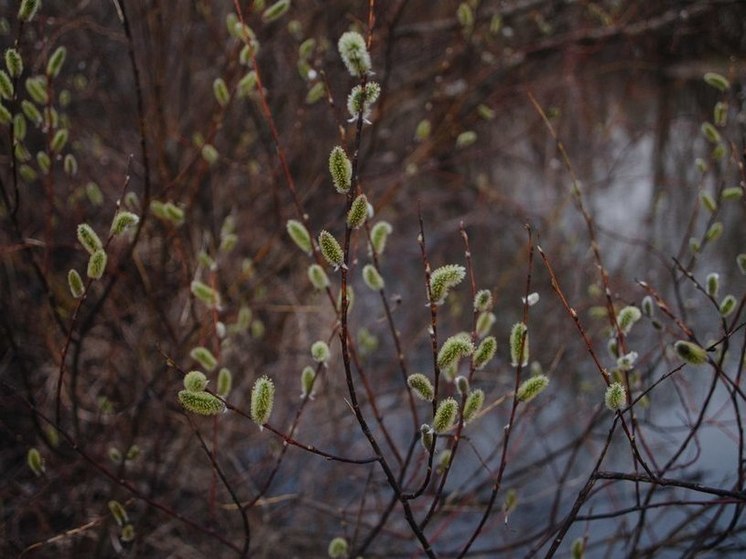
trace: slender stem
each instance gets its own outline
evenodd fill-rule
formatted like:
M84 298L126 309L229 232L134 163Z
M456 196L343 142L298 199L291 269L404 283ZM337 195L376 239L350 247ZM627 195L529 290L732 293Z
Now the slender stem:
M212 451L210 450L201 434L188 414L184 414L198 439L203 450L210 460L213 470L220 478L223 484L230 495L240 514L242 519L242 526L244 533L244 544L239 557L247 557L251 539L251 533L248 518L245 509L241 506L241 502L219 465Z

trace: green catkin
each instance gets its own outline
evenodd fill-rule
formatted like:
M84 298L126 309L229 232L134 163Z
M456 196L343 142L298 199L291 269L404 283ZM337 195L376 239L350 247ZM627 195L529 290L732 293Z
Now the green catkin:
M739 200L743 197L744 193L744 189L739 186L733 187L726 188L722 191L721 195L721 199L725 201Z
M85 193L90 203L94 206L99 206L104 202L104 197L98 185L94 182L91 181L85 184Z
M376 335L371 333L367 328L363 327L358 330L357 337L358 345L361 355L366 356L370 355L378 349L379 341Z
M0 124L4 125L8 125L12 120L12 116L10 112L5 106L0 103Z
M321 266L317 264L313 264L309 266L307 273L309 280L315 289L320 291L326 289L330 284L327 274Z
M388 237L393 231L391 224L385 221L382 221L375 224L371 229L370 235L372 252L379 256L383 255Z
M287 220L286 228L288 233L291 238L300 249L307 254L311 255L312 251L311 237L305 226L299 221L293 219Z
M251 403L250 414L252 419L260 428L268 421L272 411L274 400L275 388L271 379L265 375L256 380L253 386L251 394Z
M461 26L465 29L469 29L473 27L474 21L474 15L472 10L469 4L463 1L458 7L457 12L457 18Z
M19 174L21 178L24 182L29 183L33 182L37 178L37 174L35 170L27 164L24 164L19 167Z
M229 233L221 237L221 242L219 247L219 251L224 254L227 254L233 251L236 246L238 242L238 236L233 233Z
M287 12L290 7L290 0L279 0L273 4L265 10L262 14L262 19L265 23L269 23L274 21L280 18Z
M216 391L219 397L226 399L232 388L232 373L228 368L224 367L219 370L217 381L217 389Z
M180 226L184 221L185 217L184 210L171 202L164 203L163 210L164 210L166 219L176 226Z
M239 33L240 27L240 22L237 15L233 12L229 12L226 16L225 20L226 28L230 36L234 38L240 38Z
M168 219L165 209L165 204L158 200L154 200L150 202L149 207L150 211L153 215L159 219L166 220Z
M719 144L721 141L721 137L715 126L708 122L704 122L701 126L701 132L710 143L715 144Z
M465 131L459 134L457 138L456 143L457 148L465 148L473 144L477 141L477 136L476 132L469 130L470 131Z
M430 136L432 128L431 122L427 119L422 119L418 124L415 131L415 139L420 142L424 141Z
M713 72L708 72L704 74L703 78L706 83L722 92L727 91L730 87L730 83L725 77L720 74Z
M621 371L629 371L633 369L634 365L638 358L638 353L634 351L631 351L626 354L619 356L617 359L617 365Z
M258 78L256 72L252 70L247 73L239 80L237 88L239 98L240 97L246 97L252 93L255 89L258 82Z
M22 142L17 142L15 146L14 152L15 156L19 162L26 162L31 160L31 155L30 153ZM23 122L25 123L25 119ZM34 176L36 175L34 172Z
M305 101L308 105L314 104L319 101L323 98L326 92L325 86L323 82L319 81L314 84L308 91L306 96Z
M528 402L540 394L547 386L550 380L544 375L538 375L529 378L520 385L516 393L516 399L521 402Z
M322 230L319 235L318 241L321 253L329 264L333 265L335 270L341 267L346 268L344 261L344 253L338 241L326 230Z
M716 125L721 127L725 125L727 121L728 109L728 104L724 102L717 102L713 109L713 120Z
M448 294L449 290L457 285L464 279L466 272L464 267L459 265L445 265L436 269L431 273L430 280L430 293L434 304L439 305L444 302Z
M191 392L200 392L204 391L208 383L207 377L201 371L193 370L185 374L183 381L184 389Z
M213 90L214 96L221 108L227 106L230 100L230 94L226 83L224 79L219 77L213 81Z
M619 358L619 349L617 337L613 336L607 341L607 348L611 356L615 358Z
M730 294L723 298L720 304L719 309L721 316L726 317L728 316L735 310L737 302L736 298Z
M353 122L358 120L362 116L364 122L369 122L368 118L370 115L373 105L380 95L381 90L380 85L376 82L367 82L364 88L358 85L353 88L348 96L347 103L347 108L350 115L350 121Z
M14 91L13 83L10 77L4 70L0 69L0 97L10 101L13 97Z
M197 254L197 261L200 267L205 268L211 270L216 270L217 266L214 259L202 248Z
M436 433L440 434L448 430L455 424L458 414L458 403L453 397L447 397L439 403L433 418L433 429Z
M362 273L363 279L368 288L374 291L379 291L384 289L385 283L382 277L373 264L366 264L363 268Z
M27 132L27 125L25 117L22 113L17 113L13 120L13 130L14 136L16 141L20 142L24 140Z
M43 116L36 106L30 101L24 99L21 103L21 108L24 114L29 121L33 123L37 127L42 124L43 120Z
M10 76L16 78L22 74L24 66L22 57L16 48L10 48L6 50L4 55L6 67Z
M103 249L98 249L90 256L87 268L87 274L90 279L100 279L105 271L108 259L107 254Z
M207 392L196 392L185 390L178 392L178 398L181 404L187 411L198 414L207 416L212 415L217 415L225 411L225 404L217 397Z
M65 61L67 53L65 46L60 46L53 52L48 61L46 69L46 73L50 78L54 78L58 76Z
M495 118L496 114L495 110L484 104L480 104L477 108L477 112L480 117L485 120L492 120Z
M108 450L108 456L111 462L115 464L122 464L122 455L119 449L115 447L110 447Z
M703 205L710 213L714 213L717 209L717 205L713 197L706 191L702 191L700 194L700 199Z
M259 42L257 41L255 36L252 36L247 43L244 39L245 45L239 53L239 60L242 65L249 66L253 65L253 57L258 53L259 47Z
M719 290L719 274L713 272L707 275L705 283L706 287L706 291L709 296L716 298L718 294Z
M137 225L139 222L139 217L134 213L127 211L118 211L112 222L110 233L114 235L120 235L130 227Z
M32 20L37 12L41 4L41 0L22 0L19 8L18 15L18 19L24 22L28 22Z
M77 175L78 169L78 164L76 159L73 154L68 153L65 157L63 163L63 169L66 174L72 177Z
M585 555L585 539L582 537L578 537L572 542L571 549L571 559L584 559Z
M462 395L468 395L470 392L470 385L468 379L464 376L459 376L455 378L454 383L459 394Z
M124 525L128 522L128 516L124 507L122 504L115 500L110 500L107 504L110 511L116 522L118 526L122 527Z
M495 336L489 336L483 339L475 351L472 358L472 362L476 370L481 370L494 358L497 347L497 342Z
M636 322L641 318L642 314L638 308L634 306L627 306L621 309L617 315L617 321L619 328L625 336L627 335Z
M478 316L476 326L476 332L479 338L486 336L496 321L496 317L494 313L490 312L481 312Z
M220 297L218 292L208 285L200 281L195 280L190 283L190 290L193 295L209 307L218 307L220 304Z
M44 461L39 451L35 448L30 448L27 453L27 466L31 469L35 476L40 477L45 471L45 466Z
M687 363L697 365L707 362L707 353L705 349L698 345L688 341L680 340L674 343L674 348L678 356Z
M463 412L463 419L465 423L469 423L478 415L482 408L484 403L485 397L484 391L480 389L476 389L469 394L465 402Z
M434 397L434 389L430 380L422 373L416 373L409 376L407 380L408 385L416 396L421 399L427 401L432 401Z
M518 497L518 493L514 487L508 490L503 503L503 511L508 514L515 510L517 506L519 501Z
M308 38L303 41L300 45L298 49L298 57L302 60L306 60L310 58L316 46L316 40L313 38Z
M217 366L217 360L211 351L207 348L202 346L194 347L190 352L190 357L194 360L198 362L201 366L209 371L213 371Z
M652 296L646 295L643 299L641 303L641 309L643 314L649 318L653 316L654 312L654 302Z
M440 453L438 461L436 465L436 474L441 475L450 467L452 456L452 451L449 449L445 449Z
M257 319L251 323L250 329L252 337L255 339L260 339L264 336L266 329L264 324L261 320Z
M434 436L434 432L431 426L427 424L422 424L420 428L420 441L425 450L429 453L433 443Z
M68 278L68 285L71 293L73 297L77 299L82 297L85 291L83 280L79 274L75 269L71 269L68 273L67 280Z
M78 240L88 253L92 254L103 247L102 243L100 239L93 229L86 223L78 224L77 231L77 236Z
M711 157L716 160L720 160L724 158L727 152L726 148L724 143L720 142L714 147L712 152Z
M249 328L252 318L253 313L249 307L243 304L240 308L237 314L236 321L236 326L239 331L245 332Z
M737 265L742 275L746 275L746 253L741 253L737 255L736 260Z
M135 537L135 532L133 524L127 524L122 527L120 535L120 542L127 543L133 541Z
M471 355L474 351L474 346L469 336L465 334L457 334L450 337L443 343L437 357L437 364L440 369L448 369L455 364L462 358Z
M326 363L330 356L330 351L328 345L323 340L318 340L312 344L311 349L311 355L314 360L318 363Z
M220 236L223 237L231 233L235 233L236 229L236 221L235 217L229 213L223 221L220 232Z
M514 367L527 365L529 358L529 336L527 327L524 323L520 322L513 325L511 330L509 347L510 345L511 365Z
M26 79L25 84L26 91L36 104L46 106L49 100L47 89L47 81L45 76L38 75Z
M705 240L711 242L715 241L721 237L724 229L722 222L715 222L710 226L705 235Z
M350 229L357 229L364 224L368 216L368 202L367 197L363 194L359 194L354 200L347 215L347 224Z
M338 41L338 50L341 57L350 74L354 77L360 77L370 71L371 67L371 60L364 38L358 32L350 31L343 34Z
M58 153L62 151L67 143L69 135L68 130L65 128L58 130L53 137L50 144L50 148L53 153Z
M352 165L343 148L339 146L335 146L330 153L329 160L329 169L335 189L340 193L347 193L351 187L352 169Z
M219 153L213 145L207 143L202 146L200 153L203 160L207 162L211 166L215 164L219 158Z
M313 398L313 389L315 384L316 373L312 366L307 366L302 370L300 379L301 383L301 398Z
M620 382L613 382L606 390L604 399L606 407L613 412L620 410L626 402L626 391Z
M327 552L330 559L342 559L347 557L348 553L348 544L345 538L341 537L335 537L329 543Z
M493 300L491 292L486 289L484 289L477 292L474 298L474 310L483 313L487 312L491 310L493 306Z

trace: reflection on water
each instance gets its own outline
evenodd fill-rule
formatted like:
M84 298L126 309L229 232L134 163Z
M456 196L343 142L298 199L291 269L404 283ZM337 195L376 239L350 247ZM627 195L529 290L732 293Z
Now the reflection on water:
M702 283L711 271L720 273L721 293L743 294L743 277L736 268L735 256L746 249L743 200L721 202L715 215L700 206L702 189L716 198L724 186L739 185L738 151L718 162L710 157L713 147L700 133L701 122L709 120L718 95L698 79L669 81L665 77L623 73L601 75L591 70L581 76L582 91L549 91L538 101L555 115L550 121L565 145L592 219L615 305L638 304L646 293L637 280L650 284L676 317L687 323L703 345L719 339L724 330L716 308L675 268L674 257ZM509 327L520 318L526 270L524 221L532 224L571 305L577 310L603 366L611 371L616 362L606 349L609 321L591 312L605 303L586 225L570 194L570 178L559 151L525 96L518 96L490 126L478 129L484 144L477 157L463 159L459 201L449 205L445 192L424 179L414 182L421 192L445 201L425 219L435 231L429 241L432 260L438 264L459 259L464 251L456 228L463 218L472 240L478 287L493 287L498 299L495 332L505 349ZM498 503L510 488L518 492L520 506L507 517L499 513L481 538L479 549L508 549L511 557L527 553L532 544L519 543L565 517L593 467L614 417L602 407L605 385L572 322L551 289L547 273L538 258L534 262L532 289L541 293L541 301L530 313L532 356L553 379L547 394L520 410L512 436L506 479ZM649 462L661 467L673 456L696 422L714 379L710 366L687 366L651 392L636 408L637 440ZM732 395L719 380L696 435L665 475L716 487L733 488L738 472L738 432ZM577 522L565 537L566 547L576 537L588 536L590 556L624 557L641 519L639 503L649 496L650 485L599 481L579 517L628 509L629 513ZM673 503L648 510L636 549L643 556L678 557L693 543L685 538L689 525L699 528L711 521L713 534L732 520L732 510L690 516L699 505L682 502L707 500L710 496L668 488L654 491L650 503ZM467 505L488 499L510 406L505 402L473 428L467 428L459 462L449 477L449 500ZM679 364L670 344L684 336L674 320L657 311L654 322L645 316L626 339L627 347L641 356L630 380L634 396ZM474 385L485 389L493 401L513 389L513 376L504 351L496 366L476 376ZM624 433L618 428L601 470L645 473L634 462ZM451 304L460 311L442 314L441 338L467 327L469 295L454 294ZM395 293L420 293L418 275L398 261L391 265ZM419 369L427 370L431 361L424 329L426 316L398 316L418 325ZM723 369L735 379L743 332L733 338ZM456 520L438 526L440 541L462 541L464 526ZM391 422L407 425L408 417L399 400L392 399ZM739 106L732 102L730 124L723 132L737 141ZM723 221L724 233L716 242L704 242L705 233L714 221ZM403 223L405 246L417 266L413 230ZM690 250L690 237L703 244L700 254ZM359 303L368 312L376 303L362 296ZM708 162L707 172L696 169L698 157ZM471 527L478 512L461 517ZM415 311L422 299L412 294ZM673 545L681 535L683 548Z

